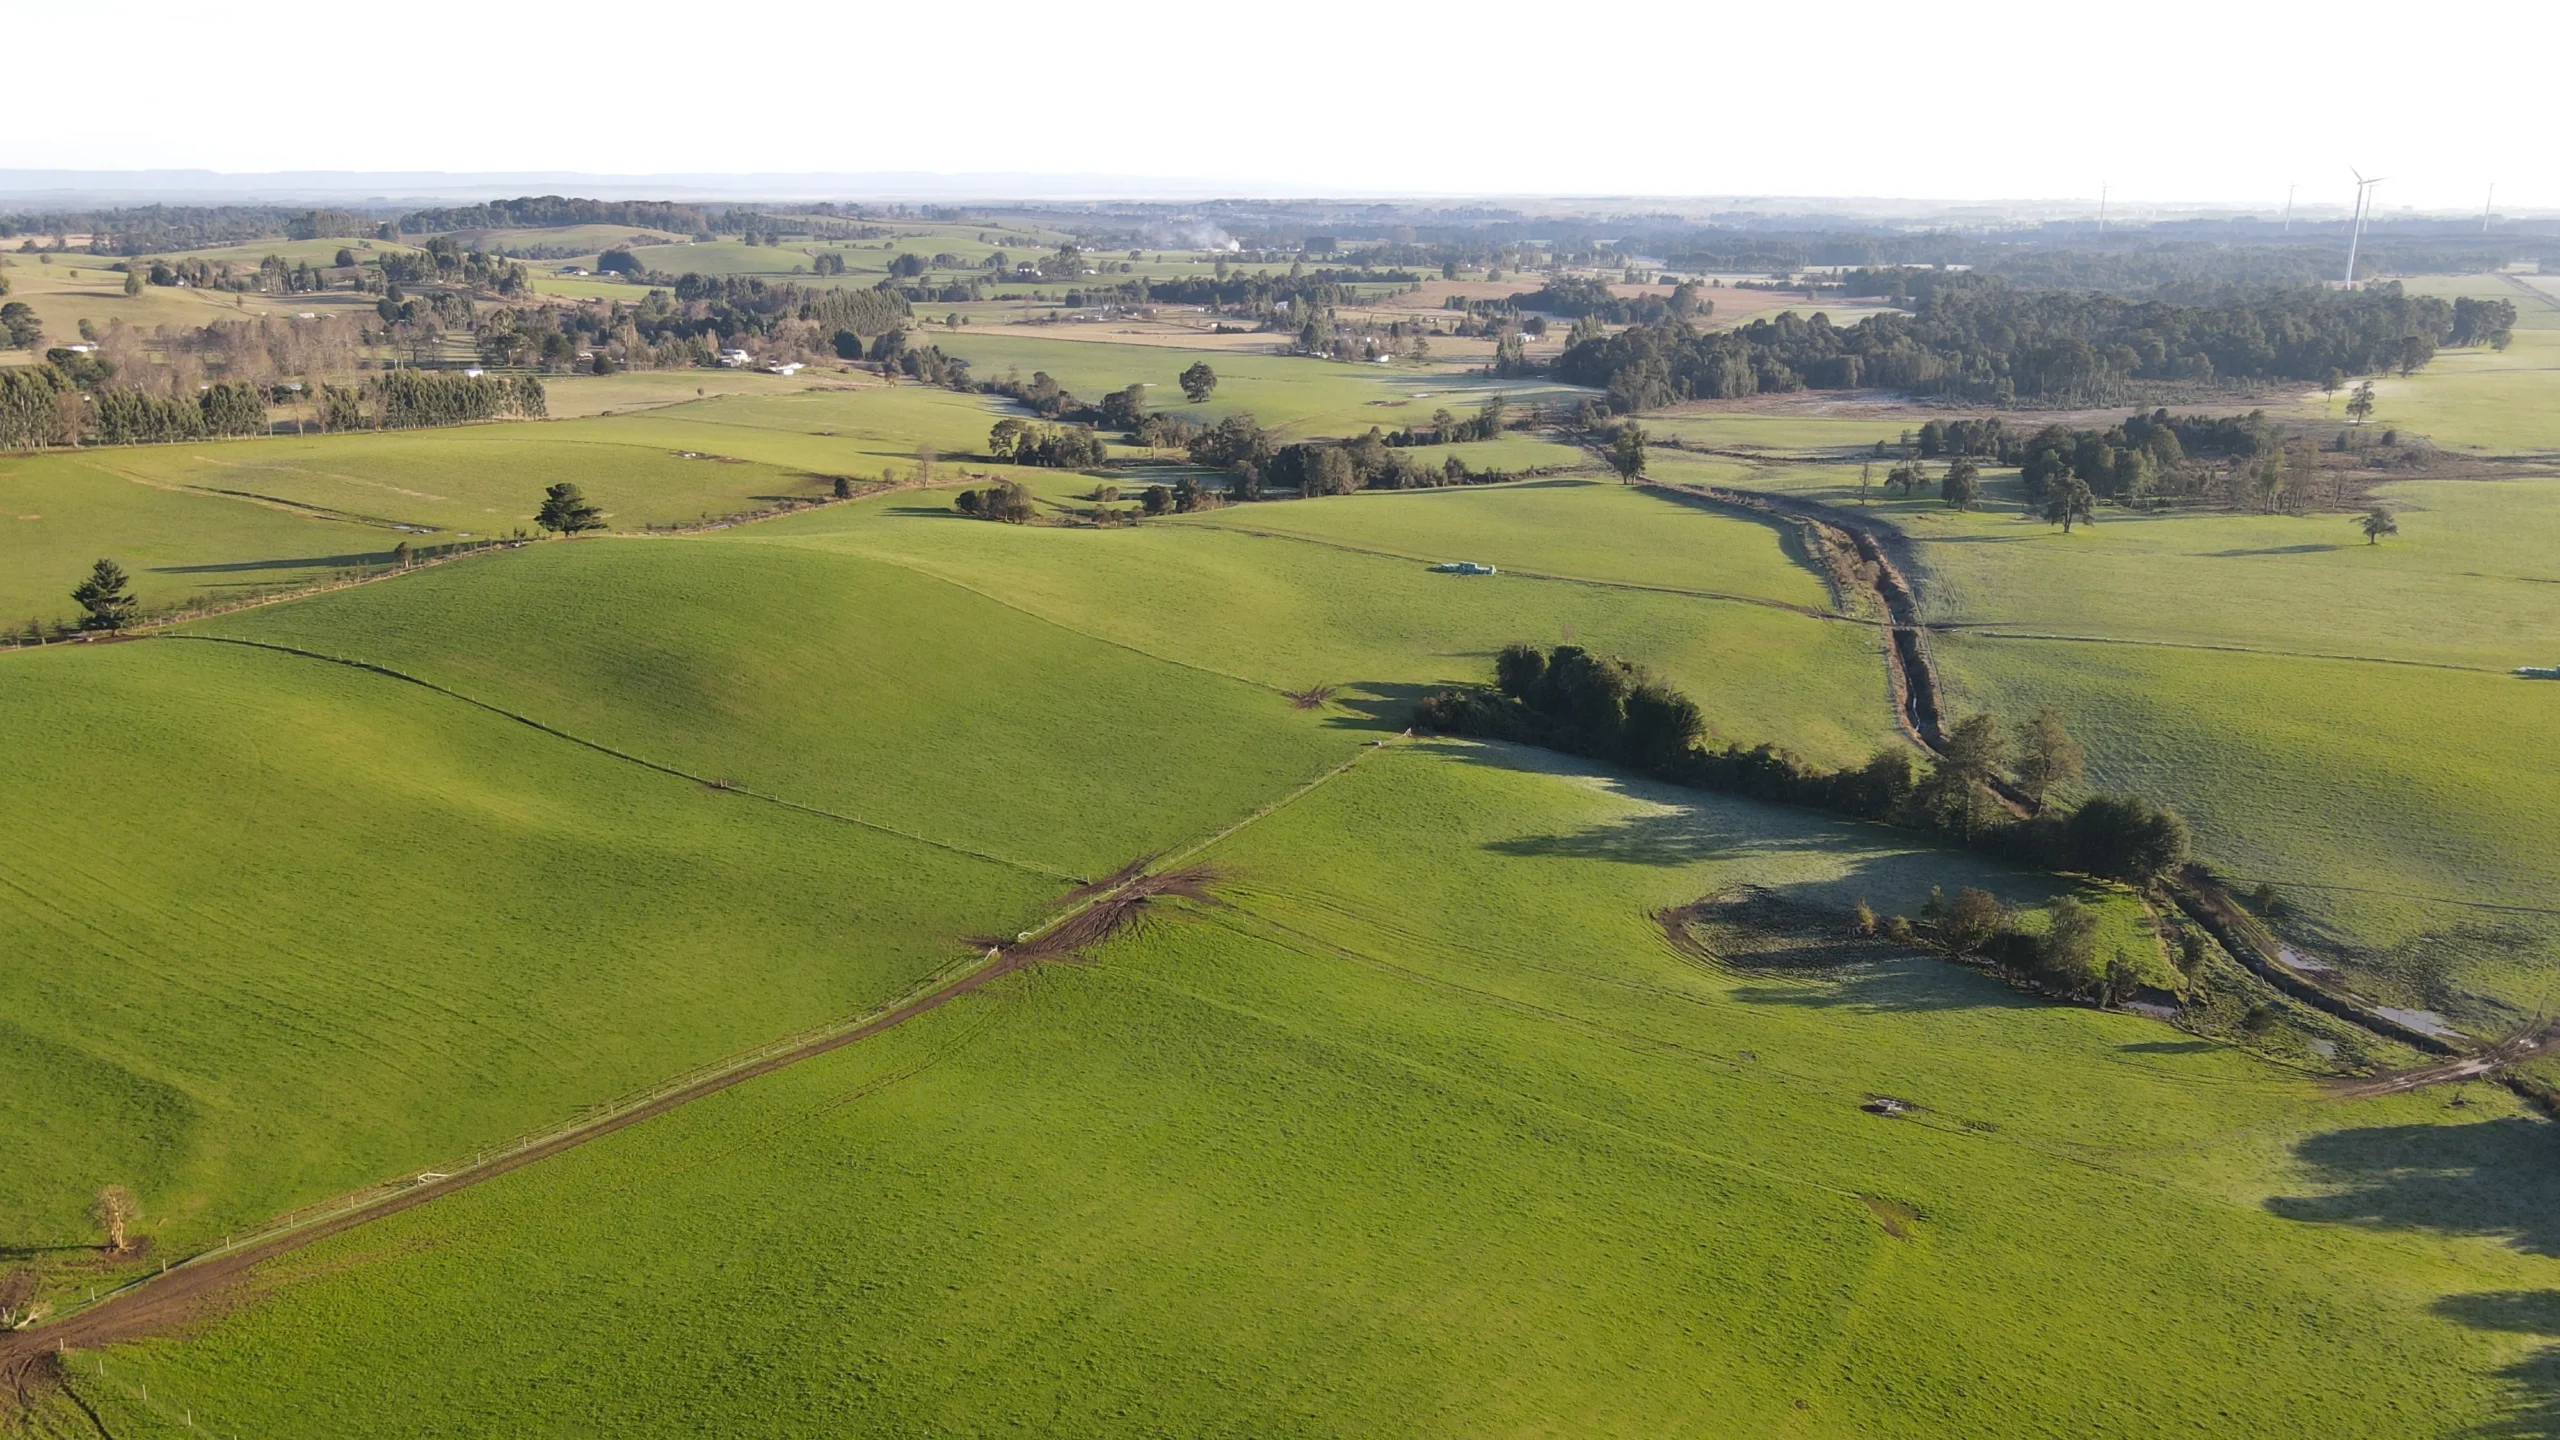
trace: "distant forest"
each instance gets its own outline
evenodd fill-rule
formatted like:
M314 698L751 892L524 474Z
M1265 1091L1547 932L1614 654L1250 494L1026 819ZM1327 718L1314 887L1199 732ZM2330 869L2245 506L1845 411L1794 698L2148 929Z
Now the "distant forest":
M1889 388L1985 403L2110 404L2150 382L2321 381L2333 370L2350 375L2417 369L2454 336L2454 309L2441 299L2406 296L2395 282L2355 291L2297 288L2238 295L2205 306L2133 300L2097 292L2018 289L1994 278L1943 278L1906 313L1874 314L1846 328L1791 312L1720 332L1700 332L1675 319L1573 343L1554 365L1559 379L1605 389L1617 411L1640 410L1691 398L1726 398L1803 389Z

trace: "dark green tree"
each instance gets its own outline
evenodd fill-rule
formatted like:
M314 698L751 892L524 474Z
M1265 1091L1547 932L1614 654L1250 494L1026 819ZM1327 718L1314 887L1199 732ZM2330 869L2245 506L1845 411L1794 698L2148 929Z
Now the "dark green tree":
M115 632L135 622L139 615L139 607L130 590L130 579L126 571L112 559L100 558L89 575L70 595L84 612L79 622L80 630Z
M1948 507L1963 510L1978 508L1982 492L1979 464L1970 457L1957 457L1949 465L1941 481L1942 500Z
M1611 441L1608 453L1609 462L1624 482L1630 483L1644 472L1647 460L1646 449L1647 436L1641 426L1629 421L1619 426Z
M547 487L545 499L536 517L538 525L546 531L570 535L605 528L602 512L585 498L577 484L563 481Z
M1186 397L1194 403L1206 402L1214 392L1218 383L1218 378L1213 368L1206 361L1197 361L1180 373L1178 383Z
M2075 522L2090 522L2094 516L2095 496L2086 483L2075 475L2062 477L2050 483L2043 511L2044 518L2050 523L2060 524L2069 535Z
M2376 406L2376 398L2373 381L2367 380L2358 385L2350 396L2347 408L2352 421L2361 424L2370 418Z
M2396 520L2388 509L2375 505L2361 518L2360 527L2370 546L2378 543L2380 538L2399 533Z

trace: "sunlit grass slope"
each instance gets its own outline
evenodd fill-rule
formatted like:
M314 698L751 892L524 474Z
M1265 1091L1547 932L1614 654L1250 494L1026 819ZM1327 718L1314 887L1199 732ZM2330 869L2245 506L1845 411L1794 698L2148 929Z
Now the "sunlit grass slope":
M1651 908L1752 881L1809 901L1976 880L2024 899L2038 887L1849 826L1513 768L1501 751L1390 750L1219 848L1232 906L1160 920L1081 967L1038 971L867 1042L311 1250L257 1299L189 1338L120 1349L85 1390L118 1435L182 1408L215 1433L342 1434L411 1429L656 1435L750 1428L759 1433L1575 1434L1773 1436L2458 1434L2536 1401L2528 1341L2501 1320L2555 1283L2536 1128L2494 1095L2455 1118L2430 1096L2341 1107L2289 1072L2134 1018L2033 1002L1929 958L1881 958L1833 972L1733 973L1683 962L1651 930ZM1859 1108L1879 1092L1925 1107L1898 1121Z
M129 1184L143 1199L147 1232L183 1251L233 1226L463 1153L665 1074L868 1006L960 953L964 933L1029 920L1060 887L1051 878L659 775L415 686L341 666L235 646L168 640L0 659L0 803L0 1071L0 1232L13 1245L71 1245L91 1235L82 1208L103 1183Z
M1364 496L1224 508L1199 517L1108 531L990 525L957 517L938 496L892 496L725 532L715 544L813 548L867 556L935 574L1060 624L1153 654L1290 689L1340 684L1387 702L1382 712L1400 725L1410 699L1427 687L1489 679L1492 656L1508 642L1572 642L1653 665L1695 695L1722 740L1778 743L1829 762L1859 759L1895 737L1876 631L1757 603L1631 588L1621 580L1654 556L1673 578L1669 582L1819 606L1823 594L1811 574L1790 572L1780 534L1760 525L1593 485ZM1506 561L1515 549L1583 580L1433 575L1424 557ZM1306 539L1240 533L1239 527L1295 532Z
M388 666L594 741L691 772L1078 876L1103 875L1141 852L1162 850L1214 830L1341 759L1359 740L1267 687L1148 657L898 565L804 548L683 541L591 539L547 544L299 603L203 621L200 632L264 640Z

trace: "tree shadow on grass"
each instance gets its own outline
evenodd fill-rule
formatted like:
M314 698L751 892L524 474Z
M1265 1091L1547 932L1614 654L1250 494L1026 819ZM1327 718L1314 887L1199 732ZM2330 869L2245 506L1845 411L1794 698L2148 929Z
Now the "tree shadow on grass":
M390 551L379 552L287 558L272 558L234 562L152 567L150 573L175 575L232 573L300 569L336 569L389 563Z
M1408 683L1375 681L1354 683L1340 687L1326 702L1332 712L1326 722L1330 728L1399 733L1410 725L1416 705L1427 696L1447 687Z
M2253 548L2242 548L2211 552L2197 552L2197 558L2244 558L2333 552L2347 548L2343 543L2306 543L2297 545Z
M2555 1165L2555 1128L2543 1121L2512 1117L2466 1124L2409 1124L2334 1131L2306 1137L2294 1147L2320 1193L2269 1198L2265 1207L2277 1215L2302 1221L2500 1239L2536 1256L2560 1258L2560 1167Z
M1806 1010L1848 1010L1866 1013L1911 1013L1982 1009L2024 1009L2048 1003L2008 988L1989 978L1933 956L1911 953L1892 960L1833 972L1819 979L1791 984L1741 985L1732 992L1733 998L1749 1004L1783 1006Z
M2503 1414L2471 1432L2488 1440L2560 1440L2560 1346L2547 1345L2499 1372L2511 1389ZM2441 1298L2431 1308L2437 1314L2474 1329L2560 1339L2560 1291L2510 1291L2454 1295Z

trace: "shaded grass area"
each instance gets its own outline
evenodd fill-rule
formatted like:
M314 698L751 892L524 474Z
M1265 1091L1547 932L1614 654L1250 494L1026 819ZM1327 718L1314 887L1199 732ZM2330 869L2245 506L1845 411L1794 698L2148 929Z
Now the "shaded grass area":
M1725 976L1681 959L1650 928L1652 907L1751 880L1813 902L1927 879L2043 889L1963 857L1903 851L1858 829L1716 800L1685 808L1693 846L1677 858L1548 854L1540 837L1610 829L1676 808L1593 774L1516 769L1502 752L1455 746L1390 751L1218 848L1228 906L1146 925L1082 966L1032 971L893 1032L304 1253L248 1304L189 1339L119 1348L92 1394L118 1432L146 1419L138 1390L220 1432L372 1433L423 1413L449 1427L691 1433L746 1424L771 1435L955 1430L1816 1435L2457 1433L2535 1398L2517 1363L2554 1279L2532 1129L2494 1099L2459 1119L2413 1096L2338 1108L2290 1073L2132 1018L2038 1003L1921 956L1793 978ZM1878 1092L1919 1107L1892 1121L1859 1108Z

